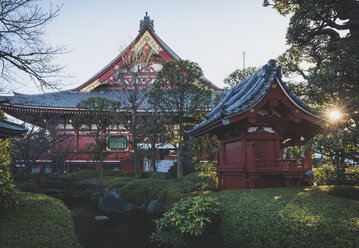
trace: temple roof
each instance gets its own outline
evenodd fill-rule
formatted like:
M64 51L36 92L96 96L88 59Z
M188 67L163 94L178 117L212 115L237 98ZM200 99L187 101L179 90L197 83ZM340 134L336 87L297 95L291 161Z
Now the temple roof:
M154 23L146 13L146 16L140 22L140 27L139 32L134 40L129 46L107 65L87 81L75 89L49 93L35 94L22 94L14 92L14 96L0 96L0 100L8 101L8 103L3 104L3 107L20 107L40 110L45 109L72 110L76 110L79 102L90 97L103 97L115 101L121 101L121 99L125 99L126 90L122 88L116 87L110 84L111 81L116 80L116 76L123 65L122 56L129 49L133 49L136 53L146 46L150 47L153 53L165 61L178 60L181 58L161 40L154 30ZM202 79L208 83L211 88L216 91L220 90L220 88L213 84L203 76ZM149 105L146 98L140 107L142 109L148 109ZM126 105L125 101L122 105Z
M98 86L106 84L114 78L114 76L119 69L123 66L122 61L122 56L130 49L134 49L138 50L146 45L147 45L153 49L151 50L165 61L176 60L182 59L154 32L154 21L150 19L146 11L146 15L143 20L140 21L140 27L139 32L135 39L116 57L108 64L92 77L84 83L78 87L73 90L76 91L90 91ZM220 90L220 88L212 83L207 79L203 76L203 80L207 81L211 86L215 90Z
M95 90L88 92L61 91L57 92L40 94L22 94L14 92L14 96L0 96L0 100L8 103L2 103L4 110L9 107L15 106L16 107L24 107L28 109L47 110L57 110L66 112L66 110L78 110L77 105L82 101L87 99L91 97L102 97L113 101L117 101L121 103L123 108L131 106L128 95L133 89L116 88L114 89L109 89ZM138 97L141 101L139 108L140 111L150 110L151 108L148 97L149 89L139 89L138 93L144 97ZM217 94L220 94L220 92L214 92L212 97L215 98Z
M129 98L124 96L127 94L128 89L106 89L104 90L95 90L88 92L75 92L70 90L68 91L62 91L50 93L38 94L22 94L14 92L14 96L2 96L0 100L6 100L10 102L9 106L25 106L30 108L57 109L77 109L77 104L91 97L101 97L106 98L113 101L119 101L126 105L124 101ZM144 100L139 108L144 109L150 108L147 101L147 97L144 97ZM139 90L140 94L146 94L147 90L143 89Z
M233 87L225 91L220 102L206 117L207 118L188 132L191 134L198 131L222 119L243 113L249 110L259 103L265 96L274 82L278 82L280 86L292 103L296 105L300 109L312 115L313 110L293 92L287 87L286 83L281 80L281 67L276 65L276 61L272 59L258 71L249 77Z

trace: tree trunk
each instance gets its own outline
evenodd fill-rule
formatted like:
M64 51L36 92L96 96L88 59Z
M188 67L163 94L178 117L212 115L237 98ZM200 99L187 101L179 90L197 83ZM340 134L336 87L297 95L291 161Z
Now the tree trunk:
M104 159L103 152L104 151L100 150L100 152L99 156L100 154L99 158L100 156L99 160L100 158L99 165L99 177L101 185L103 184L103 163Z
M141 173L140 166L139 162L140 162L138 159L138 155L137 142L134 142L134 154L133 152L134 157L135 173L135 178L141 178ZM135 146L136 144L136 148Z
M25 172L27 175L31 175L32 171L32 163L29 161L27 161L25 167Z
M181 142L177 145L179 146L177 150L177 179L179 179L183 176L183 172L182 157L182 142Z
M133 157L135 169L135 178L141 178L141 173L139 161L138 157L138 153L137 134L137 114L135 109L132 109L132 121L131 125L132 133L132 138L133 152L134 150Z
M155 173L157 170L156 162L157 160L157 154L156 143L156 139L152 139L151 141L150 156L150 166Z
M152 158L150 161L150 167L152 168L153 172L157 172L156 159Z

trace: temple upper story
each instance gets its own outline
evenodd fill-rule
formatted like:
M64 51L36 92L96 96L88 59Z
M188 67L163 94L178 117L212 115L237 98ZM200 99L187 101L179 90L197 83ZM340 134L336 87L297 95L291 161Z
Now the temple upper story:
M139 33L131 43L109 63L88 80L74 89L49 93L35 94L24 94L16 93L12 96L0 96L0 100L7 101L0 106L6 112L14 116L16 112L38 112L71 113L77 110L77 104L82 100L88 99L90 97L103 97L112 100L119 100L124 93L124 86L119 82L125 82L125 88L130 88L133 82L133 77L128 71L126 59L130 56L141 54L150 54L151 58L151 63L141 67L136 71L141 79L142 89L139 94L146 94L145 90L152 86L156 77L157 73L161 69L164 62L182 59L154 32L154 22L147 13L140 22L140 26ZM221 89L203 77L202 79L207 82L210 88L214 91L218 91ZM142 104L141 108L145 109L149 106L146 99Z

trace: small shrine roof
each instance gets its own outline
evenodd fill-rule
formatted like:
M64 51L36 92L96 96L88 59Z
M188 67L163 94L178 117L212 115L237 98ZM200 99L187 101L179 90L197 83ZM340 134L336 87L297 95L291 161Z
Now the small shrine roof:
M276 81L280 84L288 97L293 103L306 112L310 113L312 112L311 108L292 91L287 87L286 83L281 80L281 67L276 65L276 61L272 59L258 71L249 77L233 87L223 92L220 103L206 116L206 119L189 131L190 134L198 131L222 119L245 112L253 107L262 100L269 90L271 85Z
M2 120L0 120L0 138L5 138L16 137L20 136L26 132L28 130L22 125L16 124L8 121Z

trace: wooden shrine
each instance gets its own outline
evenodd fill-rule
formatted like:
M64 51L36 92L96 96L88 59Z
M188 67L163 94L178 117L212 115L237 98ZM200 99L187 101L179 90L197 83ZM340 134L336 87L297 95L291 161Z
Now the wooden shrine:
M323 131L323 121L314 115L309 106L294 94L281 79L281 68L277 67L275 60L270 60L267 65L263 66L260 70L239 84L224 92L221 102L207 115L207 119L192 129L189 133L194 137L207 133L217 135L221 143L221 147L217 150L218 174L220 190L236 189L282 187L313 185L313 176L311 154L310 150L305 152L302 159L283 159L283 149L288 146L303 145L316 134Z

